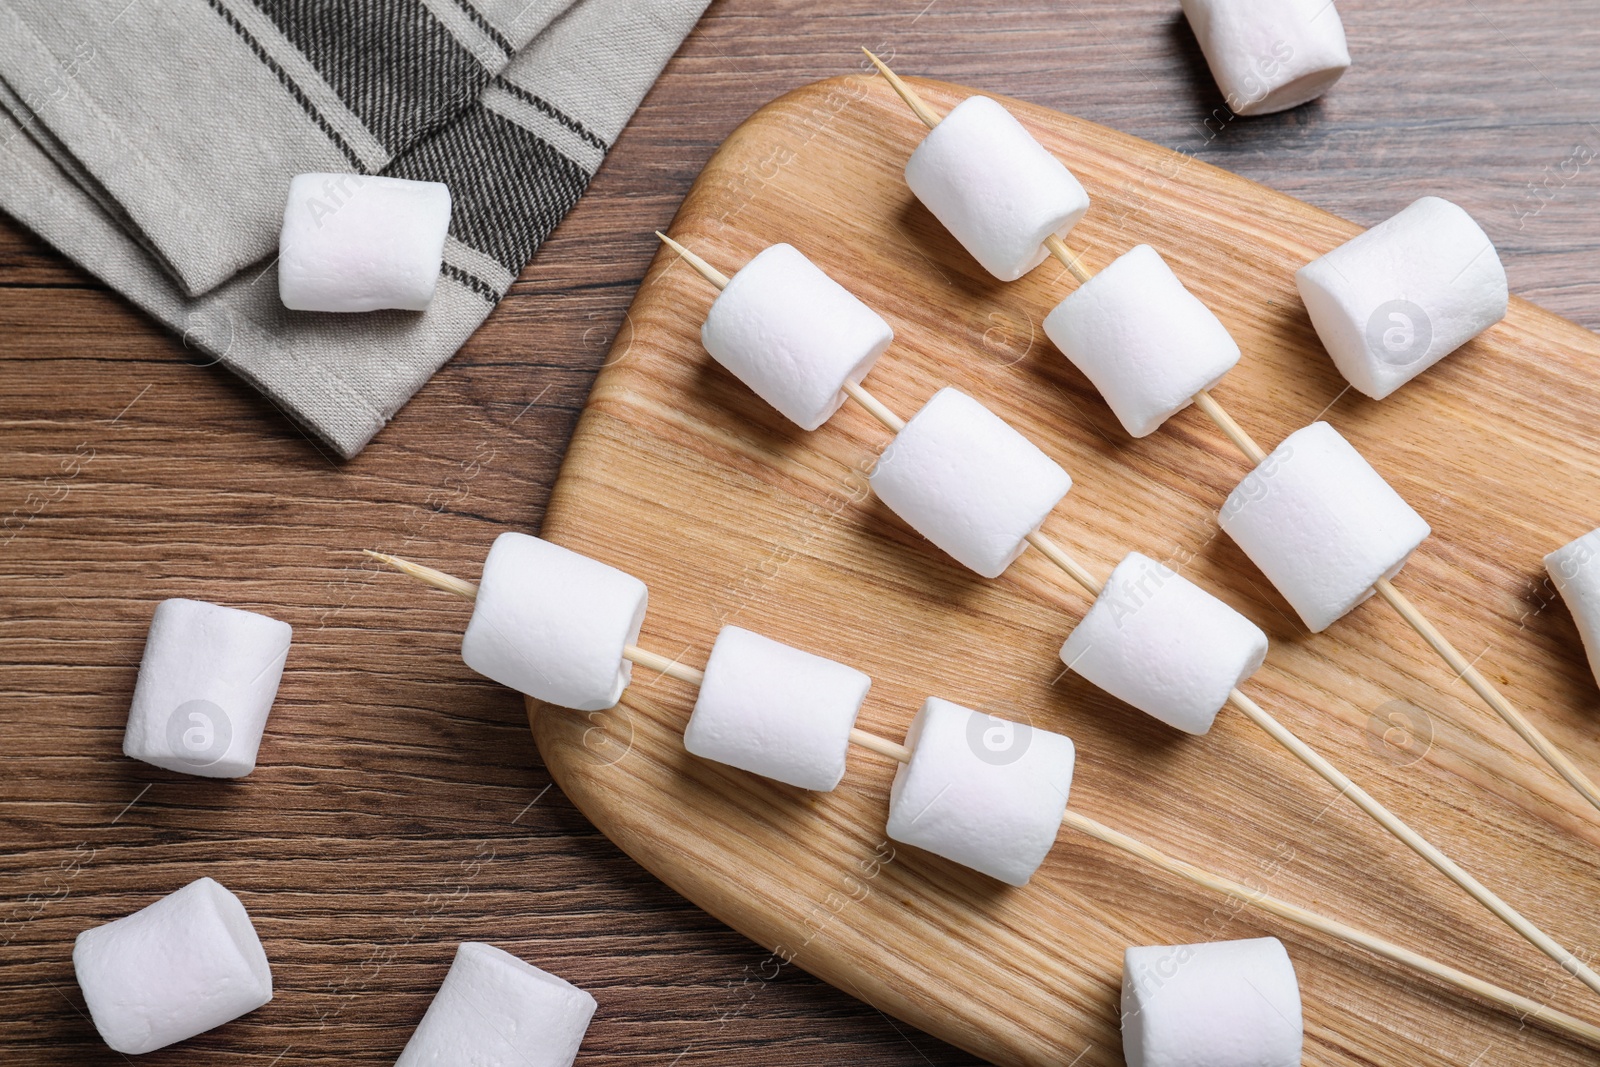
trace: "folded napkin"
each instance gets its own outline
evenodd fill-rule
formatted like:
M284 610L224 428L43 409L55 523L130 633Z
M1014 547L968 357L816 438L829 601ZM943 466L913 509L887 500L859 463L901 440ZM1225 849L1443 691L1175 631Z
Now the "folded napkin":
M576 202L615 139L708 0L81 0L0 0L0 207L181 335L186 343L242 376L343 457L353 456L483 321L543 240ZM446 182L454 204L441 281L428 311L338 315L289 311L277 299L276 244L289 179L307 171L351 171Z

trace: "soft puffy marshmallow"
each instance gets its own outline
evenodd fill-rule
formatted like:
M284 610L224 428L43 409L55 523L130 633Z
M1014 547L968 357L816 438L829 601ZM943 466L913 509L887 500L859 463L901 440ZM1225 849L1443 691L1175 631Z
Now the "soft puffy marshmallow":
M74 969L92 1020L105 1043L122 1054L143 1054L205 1032L262 1006L272 1000L272 978L267 958L246 910L236 896L211 878L200 878L133 914L78 934L73 951Z
M1423 197L1390 218L1299 269L1295 279L1316 331L1337 367L1355 389L1375 399L1384 398L1505 316L1509 302L1506 273L1490 239L1461 207L1438 197Z
M1153 432L1169 417L1190 404L1195 394L1216 384L1240 360L1240 349L1226 329L1204 304L1191 294L1152 247L1138 244L1065 298L1043 321L1046 335L1097 388L1129 433L1138 438Z
M974 399L949 386L939 391L901 430L879 460L868 481L886 505L931 542L983 577L998 577L1025 548L1027 535L1035 531L1072 485L1070 476L1041 450Z
M637 643L647 606L646 585L626 573L536 537L510 531L497 537L485 562L474 610L463 640L462 658L472 670L536 699L584 712L614 707L631 678L631 665L624 657L624 649Z
M486 943L462 943L444 980L395 1067L571 1067L597 1005L593 997L566 981Z
M729 625L720 631L712 650L683 742L690 753L805 789L831 790L838 784L845 770L851 730L872 681L863 672Z
M926 850L1013 885L1025 885L1055 842L1066 806L1074 768L1074 745L1066 736L1012 722L936 698L929 698L912 722L905 743L912 753L910 762L898 768L891 788L888 837Z
M1116 567L1092 607L1061 648L1061 660L1071 669L1114 696L1176 728L1192 734L1206 733L1232 690L1263 664L1268 641L1261 629L1231 607L1153 559L1133 551Z
M1430 534L1429 526L1334 428L1320 421L1293 433L1257 466L1227 498L1218 518L1222 527L1290 603L1313 633L1322 631L1372 594L1374 583L1397 573L1415 548Z
M1292 964L1280 940L1265 938L1176 946L1129 947L1125 952L1121 1015L1124 1056L1129 1067L1300 1067L1304 1025L1300 996Z
M257 613L182 598L163 601L153 613L123 740L123 754L166 769L209 777L236 778L253 771L268 716L277 692L293 633L289 624Z
M1229 108L1238 115L1262 115L1289 109L1318 97L1339 79L1351 63L1343 27L1332 0L1182 0L1182 7Z
M906 164L905 177L910 190L984 268L1002 281L1016 280L1039 264L1048 253L1042 244L1051 234L1064 238L1089 207L1089 198L1078 180L1001 105L988 97L974 96L957 105L927 135Z
M806 430L816 429L843 404L846 383L860 383L894 338L888 323L787 243L768 246L738 271L714 301L702 329L702 342L713 358L787 418Z
M1593 672L1600 681L1600 530L1595 530L1578 538L1546 556L1544 562L1552 581L1566 603L1579 630Z
M382 309L424 310L430 305L440 273L451 212L451 194L446 184L355 174L307 173L296 176L290 184L280 239L278 274L281 302L292 311L358 312Z

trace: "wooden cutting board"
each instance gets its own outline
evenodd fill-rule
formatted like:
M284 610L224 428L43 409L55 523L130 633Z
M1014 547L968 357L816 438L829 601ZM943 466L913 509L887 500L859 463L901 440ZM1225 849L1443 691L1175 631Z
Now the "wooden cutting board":
M714 290L668 252L651 267L576 432L546 517L543 535L637 574L652 590L642 645L701 667L719 626L733 622L866 670L876 680L861 725L897 739L926 695L938 695L1070 734L1079 746L1072 806L1183 857L1335 916L1586 1018L1600 1017L1590 994L1396 844L1229 708L1207 737L1181 736L1064 673L1055 653L1088 601L1032 551L995 582L965 572L870 497L864 477L888 436L853 405L810 435L795 429L711 361L698 338ZM760 109L724 143L687 196L670 232L729 274L769 243L790 241L890 321L897 339L866 384L903 417L948 383L974 394L1064 464L1076 484L1045 530L1102 577L1130 549L1169 560L1268 629L1274 648L1247 691L1550 933L1582 954L1600 944L1600 821L1377 600L1314 638L1215 523L1215 510L1247 465L1193 408L1147 439L1130 440L1085 380L1047 342L1039 323L1073 285L1053 262L1011 285L990 280L907 191L901 168L924 131L881 79L857 74L806 86ZM1302 983L1309 1064L1591 1063L1597 1055L1357 951L1241 909L1066 831L1032 883L1019 891L884 837L891 764L857 750L838 790L812 795L686 755L680 737L695 695L685 684L638 669L621 706L592 716L529 706L536 741L560 786L601 830L658 877L771 952L751 957L748 996L789 965L806 969L892 1015L999 1064L1117 1064L1121 953L1126 946L1277 935L1286 942ZM1543 578L1542 554L1600 522L1600 465L1590 453L1600 345L1591 333L1516 299L1506 320L1382 404L1349 392L1314 338L1291 272L1358 231L1351 223L1180 154L1047 109L1005 101L1086 185L1094 204L1070 241L1094 270L1138 242L1150 242L1237 337L1245 357L1215 394L1268 447L1320 415L1335 423L1435 529L1397 582L1583 768L1600 774L1600 699L1569 615ZM917 81L928 101L945 111L971 90ZM1383 739L1397 723L1411 723L1415 740L1399 748ZM1385 212L1405 204L1374 188Z

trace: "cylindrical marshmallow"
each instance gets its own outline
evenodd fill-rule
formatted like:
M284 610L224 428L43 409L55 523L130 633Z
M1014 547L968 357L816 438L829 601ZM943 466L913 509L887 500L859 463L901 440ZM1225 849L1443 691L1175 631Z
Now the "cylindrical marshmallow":
M632 675L623 650L637 642L647 607L647 587L631 575L536 537L509 531L497 537L485 562L475 607L461 645L463 660L472 670L536 699L584 712L614 707Z
M281 302L292 311L358 312L382 309L423 310L429 306L442 268L444 246L451 215L451 193L443 183L353 174L307 173L291 180L284 213L277 267Z
M1231 691L1263 663L1268 641L1261 629L1228 605L1151 558L1133 552L1115 568L1093 606L1062 646L1060 657L1068 667L1112 695L1178 729L1195 735L1207 732Z
M396 1067L572 1067L597 1004L585 991L502 950L484 943L461 943L448 974L396 1063Z
M1460 207L1439 197L1423 197L1392 217L1299 269L1295 279L1314 327L1338 369L1358 391L1380 400L1504 317L1509 304L1506 274L1493 244L1478 224Z
M936 393L896 436L870 474L869 483L885 504L918 532L967 567L988 578L998 577L1026 547L1026 541L1072 486L1070 475L1035 445L976 400L948 386Z
M178 597L161 602L153 614L122 743L124 755L170 770L208 777L237 778L253 771L268 716L277 692L293 632L288 624L261 614Z
M912 753L910 762L898 767L891 789L887 835L894 840L921 848L1012 885L1024 885L1046 857L1056 838L1067 802L1075 760L1074 744L1065 736L980 712L937 698L928 698L909 728L905 743Z
M106 1045L123 1054L142 1054L208 1031L268 1003L272 998L272 978L267 958L245 908L236 896L211 878L201 878L132 914L78 934L73 951L74 969L92 1019Z
M1544 557L1544 562L1553 583L1567 605L1578 628L1593 674L1600 681L1600 558L1600 530L1595 530L1578 538Z
M1137 245L1068 296L1044 319L1045 334L1100 392L1128 432L1138 438L1153 432L1169 417L1190 404L1195 394L1216 384L1240 360L1240 348L1214 314L1187 290L1152 246Z
M927 135L906 164L905 177L910 190L988 272L1003 281L1016 280L1039 264L1048 253L1042 242L1051 235L1064 237L1088 209L1089 198L1078 180L1001 105L988 97L974 96L957 105Z
M1218 518L1221 526L1284 596L1312 632L1320 632L1371 595L1376 581L1397 574L1413 550L1430 534L1430 527L1334 428L1319 421L1292 434L1253 470L1227 498Z
M806 430L815 430L844 403L846 383L859 383L894 338L888 323L787 243L768 246L737 272L714 301L702 329L702 343L715 360L786 417Z
M1129 947L1125 952L1121 1015L1124 1057L1129 1067L1300 1067L1303 1037L1302 1005L1293 965L1278 938L1265 938L1175 946Z
M1182 0L1181 5L1229 109L1240 116L1262 115L1287 110L1320 96L1340 78L1351 63L1343 27L1332 0Z
M836 662L810 654L737 627L728 626L719 631L683 741L688 752L805 789L831 791L844 775L851 731L872 681L866 674Z

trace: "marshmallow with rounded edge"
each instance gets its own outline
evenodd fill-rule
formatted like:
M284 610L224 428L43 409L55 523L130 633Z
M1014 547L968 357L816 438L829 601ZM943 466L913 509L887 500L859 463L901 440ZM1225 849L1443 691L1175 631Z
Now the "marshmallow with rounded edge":
M1340 78L1351 63L1343 27L1332 0L1182 0L1181 5L1228 107L1239 116L1263 115L1290 109L1320 96Z
M1061 647L1060 658L1070 668L1115 697L1180 730L1193 734L1207 733L1231 691L1263 664L1268 641L1261 629L1231 607L1153 559L1133 551L1115 568L1093 606Z
M1595 530L1578 538L1545 556L1544 562L1553 583L1567 605L1577 626L1593 673L1600 681L1600 559L1600 530Z
M271 1001L272 977L266 955L245 908L236 896L211 878L201 878L126 917L79 933L73 949L73 965L91 1017L103 1040L114 1050L131 1055L149 1052L220 1026Z
M529 535L509 531L497 537L486 560L474 609L462 643L462 658L471 670L541 701L587 712L614 707L631 677L631 663L624 658L624 649L637 643L647 606L647 589L639 579L573 551Z
M972 96L955 107L928 133L906 164L905 177L910 190L988 272L1003 281L1015 280L1030 271L1049 254L1042 243L1051 235L1064 237L1086 212L1090 201L1079 181L1000 104L987 97Z
M737 272L714 301L702 329L702 343L715 360L786 417L807 431L816 429L844 403L846 383L860 383L891 342L894 334L887 322L787 243L768 246Z
M1296 282L1316 331L1338 369L1357 391L1381 400L1505 316L1509 297L1505 271L1491 241L1469 214L1451 202L1432 196L1421 198L1397 214L1297 270Z
M502 950L484 943L462 943L444 980L398 1060L395 1067L572 1067L597 1004L591 994Z
M827 791L837 786L844 773L852 728L872 681L860 671L733 626L725 626L716 639L683 741L688 752L801 788Z
M928 698L909 728L905 743L912 752L910 762L898 767L891 789L887 835L893 840L921 848L1012 885L1025 885L1053 846L1066 806L1076 757L1073 743L1065 736L980 712L937 698Z
M1303 1014L1297 980L1289 956L1278 938L1264 938L1175 946L1129 947L1125 952L1121 1015L1124 1056L1129 1067L1300 1067L1303 1038Z
M1253 470L1227 498L1218 517L1221 526L1284 596L1312 632L1320 632L1371 595L1376 581L1397 574L1413 550L1430 534L1430 527L1334 428L1319 421L1292 434Z
M289 624L257 613L176 597L157 605L149 630L123 740L123 754L170 770L208 777L231 778L246 776L253 770L267 719L275 698L293 634Z
M1128 433L1139 438L1156 430L1166 419L1190 404L1195 393L1213 386L1240 360L1240 348L1214 314L1187 290L1152 246L1137 245L1068 296L1044 319L1047 336L1101 393Z
M903 428L884 452L868 480L883 502L917 531L967 567L988 578L998 577L1026 547L1026 540L1070 489L1071 477L1044 452L976 400L948 386L940 390Z
M451 193L443 183L353 174L306 173L292 179L285 207L277 268L281 302L289 309L302 311L359 312L382 309L425 310L431 302L442 266L444 246L451 215Z

